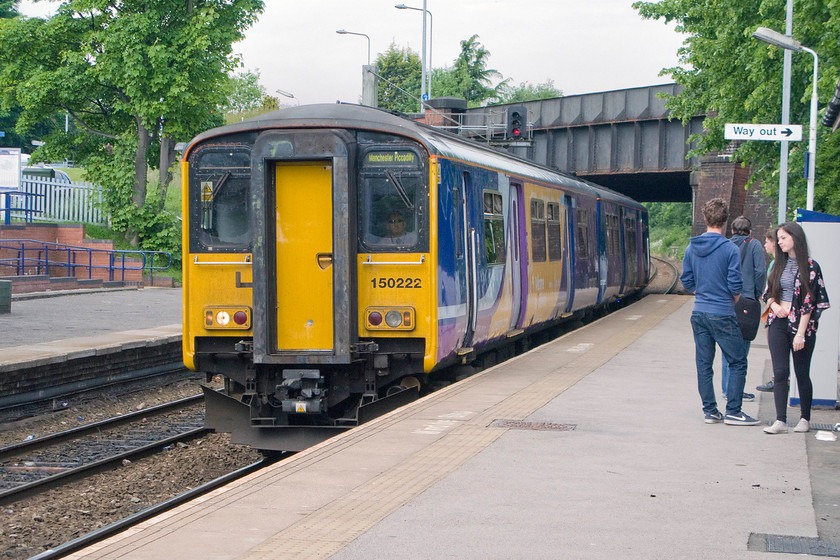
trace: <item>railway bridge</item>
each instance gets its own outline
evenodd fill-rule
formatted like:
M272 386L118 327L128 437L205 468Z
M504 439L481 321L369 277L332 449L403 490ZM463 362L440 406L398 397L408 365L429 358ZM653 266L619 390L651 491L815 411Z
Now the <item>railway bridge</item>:
M681 89L676 83L578 95L519 103L526 107L530 135L527 140L501 143L508 151L541 164L559 169L613 189L643 202L694 202L694 233L704 231L704 223L699 210L707 199L719 196L729 201L732 217L744 214L753 221L755 235L761 235L774 220L774 204L762 199L760 188L745 189L750 170L730 161L728 153L713 153L700 158L686 156L692 147L688 142L690 134L702 134L705 115L698 115L685 124L678 120L672 120L661 94L676 95ZM432 100L430 104L459 121L462 133L477 136L485 135L491 143L505 128L507 105L466 110L463 100L442 98ZM434 112L427 112L426 121L446 126L447 121Z

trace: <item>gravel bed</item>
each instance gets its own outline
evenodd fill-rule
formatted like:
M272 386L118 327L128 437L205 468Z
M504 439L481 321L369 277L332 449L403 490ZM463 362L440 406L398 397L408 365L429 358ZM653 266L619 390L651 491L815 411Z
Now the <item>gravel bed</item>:
M261 454L248 448L230 444L228 434L210 434L200 440L174 446L168 451L71 484L39 496L3 506L0 512L0 552L3 558L24 559L131 515L218 477L260 460ZM46 416L29 418L0 428L0 446L25 439L28 435L39 436L119 414L150 407L198 393L200 387L194 382L183 382L161 389L124 396L113 395L74 404L64 410Z

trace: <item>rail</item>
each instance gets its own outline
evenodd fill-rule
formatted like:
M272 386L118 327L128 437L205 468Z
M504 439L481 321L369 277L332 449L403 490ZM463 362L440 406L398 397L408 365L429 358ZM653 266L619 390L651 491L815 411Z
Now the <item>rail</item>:
M105 270L109 281L126 281L126 271L137 270L146 270L154 278L154 272L168 269L172 263L171 253L158 251L98 249L25 239L0 239L0 276L22 276L34 274L52 276L61 276L57 271L65 271L67 277L83 278L86 270L88 279L94 279L94 270ZM14 274L6 273L14 270ZM167 262L163 265L164 257ZM81 269L82 275L77 274Z

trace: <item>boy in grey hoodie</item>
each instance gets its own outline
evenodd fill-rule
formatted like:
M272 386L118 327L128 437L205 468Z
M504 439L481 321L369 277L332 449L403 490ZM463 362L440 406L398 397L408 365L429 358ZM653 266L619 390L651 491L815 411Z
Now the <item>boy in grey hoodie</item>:
M734 305L740 296L742 289L739 250L722 234L728 219L728 207L722 198L713 198L702 207L707 229L706 233L691 239L683 260L683 272L680 279L684 287L695 294L695 303L691 318L696 350L695 356L699 388L706 423L710 424L723 422L728 425L757 425L759 421L743 413L741 409L747 366L746 354L741 333L735 318ZM725 417L717 408L713 380L713 366L716 344L720 347L730 368Z

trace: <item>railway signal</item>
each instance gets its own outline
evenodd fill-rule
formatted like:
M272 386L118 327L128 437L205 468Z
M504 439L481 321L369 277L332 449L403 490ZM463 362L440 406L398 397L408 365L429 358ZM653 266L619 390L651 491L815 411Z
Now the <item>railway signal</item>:
M518 140L524 138L527 121L527 110L525 106L519 105L507 107L507 118L506 137L510 140Z

